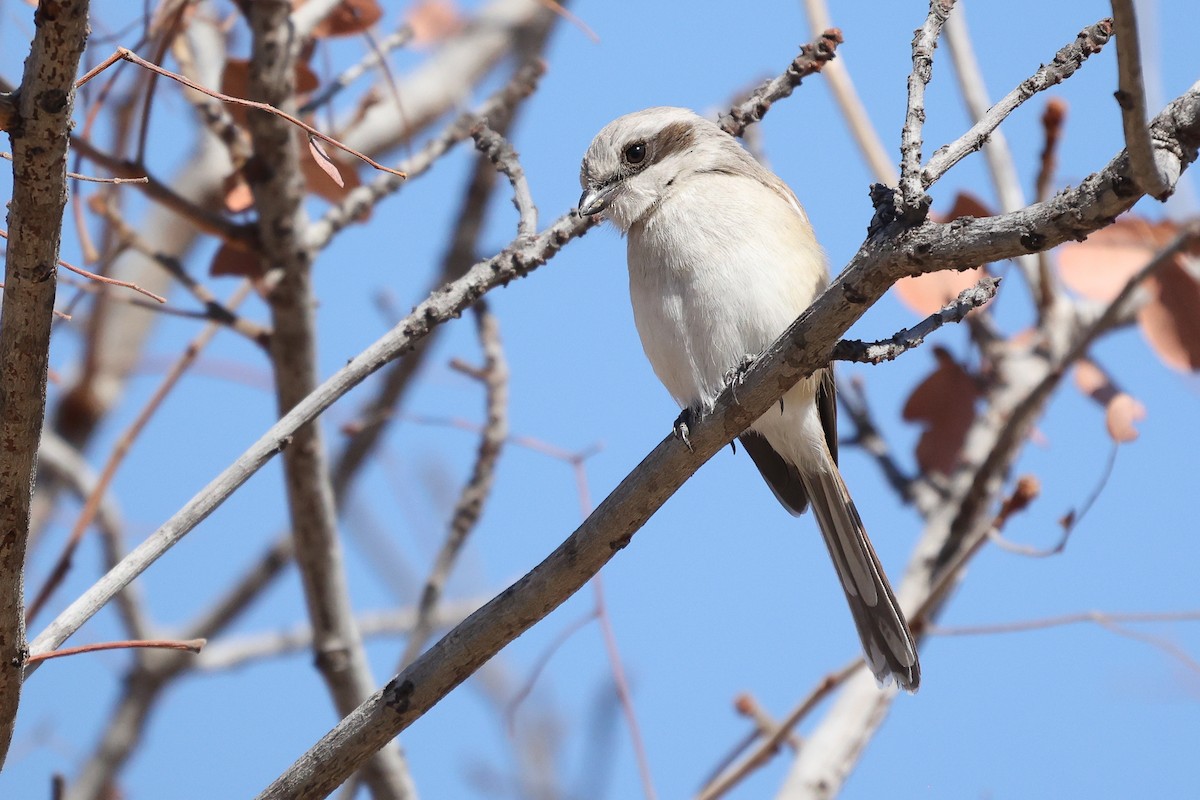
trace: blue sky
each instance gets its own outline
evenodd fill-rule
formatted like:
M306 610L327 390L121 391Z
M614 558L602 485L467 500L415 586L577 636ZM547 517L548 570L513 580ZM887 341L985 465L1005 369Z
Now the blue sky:
M858 652L854 631L811 516L793 520L777 505L746 457L724 451L682 488L603 572L608 601L660 797L688 796L749 727L731 708L736 694L749 691L773 716L782 716L823 676ZM900 700L847 785L846 796L944 797L1181 796L1189 791L1200 706L1200 677L1157 649L1087 624L1035 632L928 641L921 692ZM1195 489L1197 379L1170 371L1150 355L1138 331L1126 331L1102 341L1095 354L1149 409L1137 442L1121 448L1110 483L1061 556L1032 560L989 548L977 558L941 622L947 625L999 623L1083 611L1176 611L1196 608L1190 565L1200 560L1188 499ZM595 132L613 117L651 105L684 105L709 113L761 79L778 73L811 37L798 3L580 3L571 7L601 38L597 44L569 25L559 27L547 56L549 71L513 135L545 225L577 202L579 160ZM677 410L643 359L629 309L622 240L604 228L588 234L530 277L492 294L512 371L511 429L567 450L603 446L587 463L589 489L597 503L669 430ZM183 682L169 693L123 783L132 798L244 797L255 794L336 721L322 684L304 654ZM274 406L261 353L226 334L152 424L114 486L134 541L154 529L270 425ZM469 162L463 148L379 208L370 224L346 231L317 262L322 374L329 374L386 330L371 297L386 287L402 309L417 301L438 261ZM394 583L415 595L410 575L385 582L363 540L383 536L423 576L444 527L446 505L470 467L476 437L460 431L403 423L392 432L380 463L361 479L345 530L355 605L368 610L396 603ZM772 110L763 127L765 153L806 206L836 272L856 250L870 216L867 173L821 79L817 76ZM642 794L628 737L609 700L609 670L599 629L592 623L560 646L517 717L520 726L550 709L558 719L559 773L580 798L634 798ZM493 498L449 589L452 596L488 598L534 565L579 523L579 500L567 465L517 446L504 454ZM51 771L75 772L114 697L123 654L60 659L30 680L0 795L45 796ZM284 528L280 469L273 463L140 581L161 625L184 624ZM1038 427L1045 442L1027 448L1016 469L1040 477L1044 494L1006 530L1013 540L1042 546L1055 541L1058 517L1084 502L1100 478L1110 449L1101 411L1066 385ZM477 686L459 689L401 737L424 798L499 796L470 782L480 766L513 769L503 725ZM912 33L927 12L925 3L835 4L831 15L847 39L840 51L890 152L897 154ZM1109 8L1091 2L966 4L992 99L1003 95ZM1069 102L1059 183L1076 183L1121 149L1112 45L1049 95ZM1153 111L1197 80L1191 4L1172 0L1141 7ZM886 567L897 580L920 526L863 453L844 448L843 471ZM446 367L450 357L480 358L467 319L446 330L405 410L415 414L480 419L478 386ZM855 367L897 452L909 466L918 431L898 418L904 399L934 364L928 346L880 368ZM165 319L125 405L92 451L97 460L159 380L163 364L196 332L194 322ZM502 652L503 667L520 684L559 635L594 606L589 588ZM926 154L968 127L945 49L939 49L927 99ZM298 580L290 573L237 625L238 634L272 630L303 616ZM1003 126L1028 188L1033 183L1044 98L1035 98ZM933 189L935 208L945 209L961 188L995 202L981 156L972 156ZM187 134L169 114L156 114L152 158L163 175L186 157ZM916 319L888 296L855 327L853 337L881 339ZM1013 274L997 308L1002 325L1016 331L1030 318L1020 280ZM495 204L481 251L492 253L514 236L515 215L506 200ZM787 759L778 757L731 796L770 797L782 781ZM2 12L7 52L25 53L28 7L10 2ZM92 541L58 599L64 604L94 580L99 550ZM1140 626L1200 658L1200 625ZM1150 216L1195 214L1191 173L1175 202L1137 208ZM388 677L403 643L385 639L369 645L377 679ZM56 341L52 364L68 369L83 332L65 329ZM368 395L361 389L329 412L329 440ZM73 643L116 637L116 620L103 613ZM961 357L968 352L962 330L942 330L935 339ZM52 553L38 551L32 575L43 575ZM262 381L230 381L231 366ZM17 58L7 57L4 75L19 76ZM70 233L62 255L79 257ZM209 249L189 265L203 273Z

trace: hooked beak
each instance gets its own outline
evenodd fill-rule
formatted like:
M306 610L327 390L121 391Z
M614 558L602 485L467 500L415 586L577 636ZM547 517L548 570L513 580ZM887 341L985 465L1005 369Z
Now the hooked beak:
M578 212L580 216L587 217L601 212L607 208L615 188L615 183L603 186L590 188L584 191L579 201Z

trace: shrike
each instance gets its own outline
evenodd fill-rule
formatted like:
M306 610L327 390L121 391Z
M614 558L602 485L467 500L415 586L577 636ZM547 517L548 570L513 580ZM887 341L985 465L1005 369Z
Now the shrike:
M603 127L582 159L580 215L602 214L625 235L632 307L642 345L655 373L680 406L702 416L748 357L764 351L811 303L829 282L826 260L804 211L791 190L713 123L683 108L655 107L624 116ZM823 369L795 386L738 438L781 504L795 516L811 504L848 601L869 666L881 683L893 676L900 687L915 692L921 675L914 641L837 466L835 386L831 369Z

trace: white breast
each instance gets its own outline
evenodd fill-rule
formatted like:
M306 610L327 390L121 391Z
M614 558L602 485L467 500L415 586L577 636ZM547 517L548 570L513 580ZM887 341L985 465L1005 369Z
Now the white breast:
M828 280L823 256L801 211L781 194L751 178L709 172L687 178L685 185L676 187L647 219L629 229L628 260L632 306L643 347L659 379L681 406L708 406L723 387L726 373L748 355L760 353L809 305Z

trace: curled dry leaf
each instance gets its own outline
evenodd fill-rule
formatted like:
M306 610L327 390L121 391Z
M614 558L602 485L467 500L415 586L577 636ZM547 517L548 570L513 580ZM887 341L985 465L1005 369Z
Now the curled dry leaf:
M450 0L422 0L416 3L408 15L407 20L413 34L413 43L419 46L427 46L441 41L453 35L463 28L465 20L455 3Z
M1058 265L1063 282L1077 293L1094 300L1106 302L1115 298L1129 281L1180 233L1180 225L1169 220L1155 222L1127 213L1110 226L1095 232L1082 242L1063 245L1059 250ZM1165 364L1180 371L1200 371L1200 279L1196 267L1200 242L1194 243L1145 281L1146 300L1138 312L1138 322L1150 346Z
M1133 424L1145 418L1147 410L1139 401L1119 388L1111 377L1100 367L1089 359L1081 359L1076 366L1074 378L1076 385L1083 394L1092 398L1105 409L1106 428L1111 438L1119 444L1135 440L1139 434Z
M1133 441L1137 438L1138 432L1133 423L1145 419L1146 413L1145 406L1127 393L1120 392L1109 403L1106 410L1106 427L1109 434L1115 442L1122 443Z
M309 150L313 160L322 171L340 188L345 188L345 182L337 166L315 137L309 135L308 140Z
M934 371L915 389L906 402L902 412L903 418L908 421L924 423L925 429L916 446L916 461L923 471L950 474L958 463L967 432L974 419L979 390L974 379L951 355L944 347L936 346L933 351L938 364Z
M925 316L934 313L956 298L963 291L973 286L988 273L981 265L957 272L945 270L899 280L894 287L898 299L918 315ZM931 218L941 223L964 217L980 218L994 215L978 199L967 193L959 193L950 211L944 214L931 213Z
M312 138L302 131L297 131L298 135L303 137L308 141L311 158L300 158L300 166L308 190L326 200L335 203L341 200L352 190L362 185L357 169L357 164L344 158L340 152L332 154L322 146L314 147ZM368 218L370 212L366 212L360 222Z

